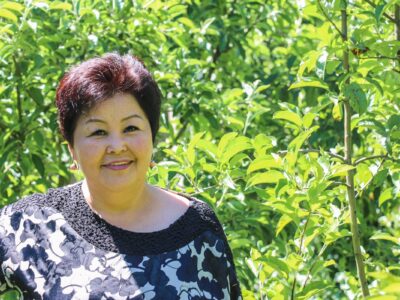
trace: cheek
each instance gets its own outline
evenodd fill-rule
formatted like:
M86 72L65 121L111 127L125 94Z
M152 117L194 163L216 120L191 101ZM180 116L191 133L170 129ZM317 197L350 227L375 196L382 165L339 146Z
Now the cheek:
M104 146L99 143L92 142L88 141L84 141L79 143L79 145L77 153L81 162L81 163L86 164L97 161L103 154L104 152Z
M144 156L149 156L150 158L152 153L153 147L152 140L150 139L146 136L138 136L132 141L131 146L133 151L139 153Z

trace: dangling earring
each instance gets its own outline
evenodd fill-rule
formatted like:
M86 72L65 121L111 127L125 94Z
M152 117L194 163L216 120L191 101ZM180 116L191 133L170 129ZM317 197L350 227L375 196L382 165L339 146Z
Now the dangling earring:
M74 171L79 170L79 166L77 162L74 160L73 162L69 167L70 170Z

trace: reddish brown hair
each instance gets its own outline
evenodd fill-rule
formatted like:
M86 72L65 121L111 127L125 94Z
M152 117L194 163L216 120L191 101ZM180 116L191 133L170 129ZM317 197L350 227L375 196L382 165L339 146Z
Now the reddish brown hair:
M157 85L150 73L139 59L130 55L126 55L122 56L115 53L108 53L101 57L93 58L74 67L68 72L62 78L56 92L56 105L58 109L58 118L60 131L69 144L73 146L73 136L78 118L100 102L110 98L119 93L127 93L134 96L145 113L151 126L153 143L159 127L159 123L161 99L161 94Z

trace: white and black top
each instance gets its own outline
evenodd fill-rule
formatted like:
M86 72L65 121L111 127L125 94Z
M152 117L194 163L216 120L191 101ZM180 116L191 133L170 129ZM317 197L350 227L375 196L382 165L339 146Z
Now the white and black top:
M10 289L18 290L23 299L164 299L241 299L240 289L236 276L231 252L221 226L214 213L208 205L198 200L188 197L190 205L187 211L179 219L164 230L150 233L136 233L113 226L95 214L85 202L82 192L82 182L67 187L49 190L47 194L34 194L4 208L0 211L0 293Z

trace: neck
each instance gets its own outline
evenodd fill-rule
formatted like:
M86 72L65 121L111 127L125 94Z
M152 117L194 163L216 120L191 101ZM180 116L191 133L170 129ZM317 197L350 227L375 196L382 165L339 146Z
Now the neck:
M99 215L113 215L124 214L135 211L137 212L145 209L149 203L150 197L150 187L145 183L142 185L119 190L118 191L91 186L85 178L82 186L83 194L89 206Z

